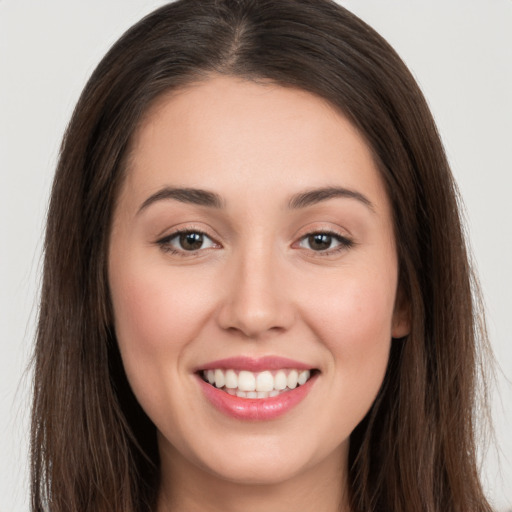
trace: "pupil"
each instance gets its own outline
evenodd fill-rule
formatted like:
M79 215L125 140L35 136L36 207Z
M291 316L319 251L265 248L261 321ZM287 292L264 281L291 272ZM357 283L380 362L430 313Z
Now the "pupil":
M308 240L310 247L314 250L323 250L328 249L331 245L332 240L332 236L327 234L315 234L309 236Z
M180 236L180 244L183 249L188 250L195 250L200 249L203 243L203 235L199 233L181 233Z

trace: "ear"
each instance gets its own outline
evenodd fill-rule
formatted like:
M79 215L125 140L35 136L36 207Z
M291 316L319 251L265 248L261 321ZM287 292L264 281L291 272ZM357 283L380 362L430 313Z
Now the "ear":
M399 288L396 297L392 321L392 338L397 339L404 338L410 333L411 327L411 317L410 304L400 286Z

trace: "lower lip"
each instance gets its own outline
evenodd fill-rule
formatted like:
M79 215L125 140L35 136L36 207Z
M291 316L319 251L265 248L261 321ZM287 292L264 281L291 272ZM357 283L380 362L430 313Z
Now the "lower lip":
M242 420L263 421L274 419L284 414L304 400L316 380L317 375L315 374L303 385L274 397L263 399L258 399L242 398L231 395L207 383L197 374L198 381L206 397L214 407L223 413L231 417Z

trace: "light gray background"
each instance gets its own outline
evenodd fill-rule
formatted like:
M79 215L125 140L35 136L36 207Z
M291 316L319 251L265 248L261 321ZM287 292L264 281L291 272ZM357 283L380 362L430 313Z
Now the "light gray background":
M48 196L61 138L72 109L87 78L111 44L140 17L165 2L153 0L91 0L87 2L72 0L0 0L0 512L23 512L28 510L27 459L30 375L25 373L31 351L37 307L37 293L40 277L42 232ZM512 141L512 0L340 0L343 4L376 28L397 50L412 70L426 95L437 121L466 204L469 230L487 305L490 337L502 370L498 377L501 398L493 401L497 435L496 449L491 447L482 469L487 491L500 512L512 508L512 325L512 159L510 152ZM497 452L501 452L501 470L497 462Z

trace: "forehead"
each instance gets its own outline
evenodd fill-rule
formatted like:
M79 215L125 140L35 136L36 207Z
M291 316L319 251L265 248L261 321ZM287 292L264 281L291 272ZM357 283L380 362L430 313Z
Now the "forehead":
M142 197L163 186L185 186L210 188L222 193L240 193L240 187L250 192L290 191L321 186L341 185L354 188L363 187L371 196L380 196L383 192L383 184L369 147L357 130L342 114L322 98L298 89L267 83L257 83L233 77L214 77L160 97L147 112L134 136L126 186Z

